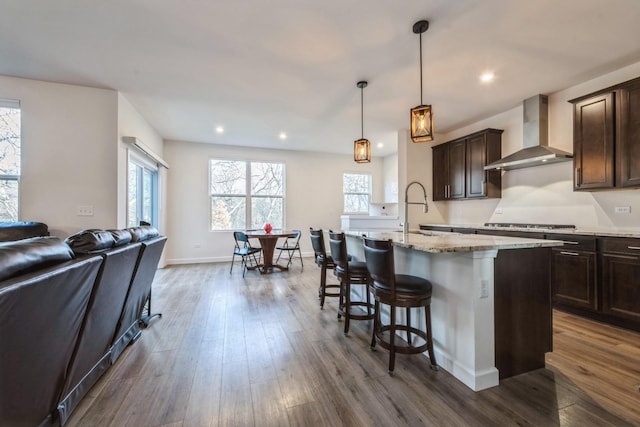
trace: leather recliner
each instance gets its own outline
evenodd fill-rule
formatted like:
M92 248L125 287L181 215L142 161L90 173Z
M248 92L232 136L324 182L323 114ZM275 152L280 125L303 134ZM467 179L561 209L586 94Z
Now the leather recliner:
M65 379L68 364L74 350L94 284L102 261L99 256L91 256L76 260L67 244L54 237L43 237L0 243L0 353L0 426L13 427L50 425L53 421L53 412Z
M58 413L62 426L66 421L77 405L92 387L110 366L111 346L122 311L129 287L142 247L141 243L130 243L124 245L96 252L103 260L95 285L92 292L74 353L67 371L67 375L58 406Z
M131 284L128 292L112 347L111 362L114 364L128 345L138 339L141 333L140 324L143 319L144 306L148 304L147 318L151 317L151 287L163 249L165 245L167 238L158 234L140 233L137 237L134 230L134 240L141 241L142 247ZM144 227L137 227L137 229L144 229Z

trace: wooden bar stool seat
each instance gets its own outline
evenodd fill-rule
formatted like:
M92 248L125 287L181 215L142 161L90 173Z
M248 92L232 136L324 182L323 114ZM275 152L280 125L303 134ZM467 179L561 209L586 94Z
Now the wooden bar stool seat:
M371 288L375 301L375 314L371 345L372 350L377 344L390 351L389 366L388 373L393 374L395 363L395 354L419 354L428 351L431 368L437 371L437 365L433 347L430 307L432 292L432 284L426 279L412 275L400 274L395 274L393 247L390 240L379 240L364 238L364 249L367 268L371 278ZM425 330L420 329L412 325L410 313L412 308L423 308L425 315ZM397 324L396 307L406 308L406 324ZM380 304L389 305L389 323L382 324ZM406 340L401 339L396 333L405 332Z
M351 260L351 258L347 253L345 233L329 233L331 255L335 264L334 273L340 282L340 300L338 314L339 319L342 315L345 318L344 333L348 335L350 324L350 320L370 320L374 318L374 305L371 301L368 287L370 279L366 263L361 261ZM364 286L365 300L352 300L352 290L353 285L360 285Z

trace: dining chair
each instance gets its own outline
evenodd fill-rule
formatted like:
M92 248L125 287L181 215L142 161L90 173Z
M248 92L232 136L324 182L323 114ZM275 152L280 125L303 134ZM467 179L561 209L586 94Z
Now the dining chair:
M254 266L258 266L260 262L261 247L256 247L252 246L246 234L240 231L235 231L234 234L235 245L231 264L230 275L232 272L236 254L242 258L243 278L248 267L247 258L253 258ZM257 259L255 254L259 254Z
M303 262L299 241L302 233L301 230L295 229L291 231L297 234L292 237L287 237L282 245L276 247L276 249L280 251L277 256L276 263L277 264L282 254L286 252L288 254L288 258L287 267L289 267L296 252L297 251L299 255L302 269L304 267Z

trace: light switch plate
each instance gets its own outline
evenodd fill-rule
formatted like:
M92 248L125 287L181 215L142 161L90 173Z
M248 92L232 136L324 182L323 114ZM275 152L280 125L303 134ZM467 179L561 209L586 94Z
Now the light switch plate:
M482 281L481 279L480 298L488 298L489 296L489 281L484 279Z
M618 214L629 214L631 213L631 209L630 206L616 206L615 209L615 213Z
M77 208L77 212L76 212L78 216L93 216L94 214L93 206L87 205L85 206L78 206Z

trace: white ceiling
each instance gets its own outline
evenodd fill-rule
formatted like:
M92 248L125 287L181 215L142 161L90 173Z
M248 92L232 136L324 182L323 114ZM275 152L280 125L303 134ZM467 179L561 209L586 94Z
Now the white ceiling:
M364 93L364 136L373 142L373 155L385 155L396 151L396 130L408 128L409 109L419 104L419 37L411 31L414 22L428 18L431 27L423 36L424 68L424 102L433 104L436 132L442 133L522 104L522 100L538 93L549 94L640 60L640 0L314 0L147 0L71 1L0 0L0 74L120 90L163 138L234 145L351 153L354 140L360 138L360 92L355 83L363 78L370 82ZM495 72L496 80L490 85L481 85L478 76L487 69ZM286 142L277 138L281 130L289 134ZM224 135L215 134L217 124L226 128Z

